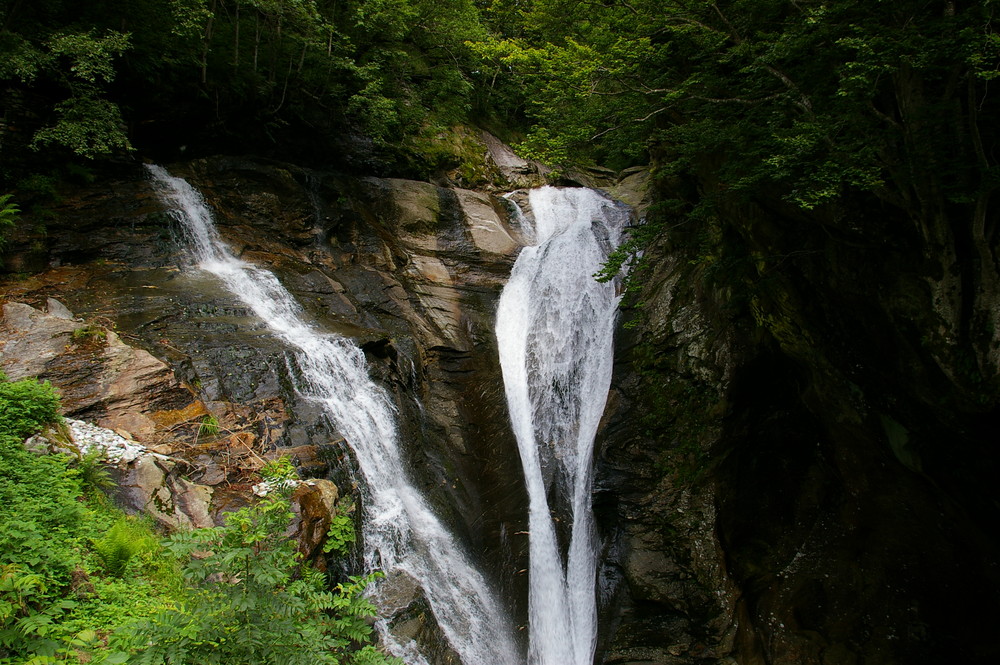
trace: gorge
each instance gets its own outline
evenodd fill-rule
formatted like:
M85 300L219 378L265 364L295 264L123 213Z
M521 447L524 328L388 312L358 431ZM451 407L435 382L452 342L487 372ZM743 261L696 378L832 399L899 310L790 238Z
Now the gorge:
M166 360L227 431L226 452L288 450L308 474L331 475L346 493L353 473L366 477L363 455L344 446L359 410L331 418L331 397L346 384L374 404L389 495L408 493L404 479L427 499L407 502L426 528L431 513L452 532L446 546L426 535L430 545L467 551L471 571L462 577L489 588L506 635L462 647L469 619L437 615L414 560L394 543L376 567L395 556L400 565L382 582L386 634L400 646L421 643L427 663L505 662L504 640L518 663L527 658L588 658L584 639L568 641L584 655L566 657L565 646L532 645L526 625L531 611L531 549L530 500L507 402L495 315L517 255L533 244L534 220L521 218L506 198L405 180L358 179L259 160L217 158L170 166L202 191L234 256L273 271L300 305L296 315L324 332L309 343L321 348L339 335L357 342L372 380L342 379L318 397L300 346L275 336L250 305L220 287L217 277L187 268L181 227L159 201L142 169L132 169L66 201L59 217L72 223L52 232L44 253L49 266L5 285L7 299L37 304L56 296L87 320L113 321L120 336ZM650 253L658 277L644 284L646 321L639 328L617 325L613 379L595 445L593 479L595 574L582 565L576 575L596 577L596 598L580 600L582 625L594 606L596 662L613 663L848 663L856 652L907 663L955 652L989 663L980 623L958 620L973 610L990 617L990 548L964 498L984 491L969 471L962 486L947 490L920 482L912 440L929 440L937 426L874 409L837 380L838 353L821 343L809 310L785 302L786 321L763 320L783 341L779 347L724 305L734 299L734 286L705 288L704 262L680 246ZM194 454L178 425L160 426L159 405L133 406L131 422L101 403L69 401L68 412ZM551 532L563 557L571 551L572 533L563 519L573 501L563 486L544 497L559 519ZM642 171L605 180L603 188L643 208ZM980 441L975 424L965 424L949 440L969 451ZM203 483L220 453L206 451L189 476ZM38 248L26 242L9 254L11 264L37 260ZM566 456L542 462L535 474L557 478ZM547 384L583 371L572 363L558 362ZM826 369L804 377L797 362L815 362L822 352ZM572 289L572 297L617 303L613 284L607 297ZM219 509L231 502L225 483L214 485ZM613 231L597 233L601 255L613 244ZM399 535L411 528L401 518L382 525ZM40 372L59 385L62 362ZM549 205L513 194L529 212ZM942 515L933 525L917 517L928 509ZM476 605L479 591L465 591L463 601ZM550 341L541 348L556 355L565 350ZM392 441L404 443L397 454L384 449ZM600 364L598 352L575 355ZM577 409L571 401L559 400L556 409ZM658 451L650 441L678 442ZM931 474L955 467L939 461ZM583 219L599 215L583 204ZM626 214L611 207L618 226Z

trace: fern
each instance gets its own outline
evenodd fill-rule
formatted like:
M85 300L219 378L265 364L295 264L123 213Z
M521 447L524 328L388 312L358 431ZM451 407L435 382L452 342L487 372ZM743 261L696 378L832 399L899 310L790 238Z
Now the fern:
M105 571L116 577L122 577L131 561L138 555L154 551L158 546L157 542L148 531L127 518L123 518L115 523L103 538L92 541L92 546Z
M87 496L98 501L103 501L105 496L103 492L115 486L109 471L103 466L104 455L101 450L93 448L76 461L75 466L78 472L83 491Z

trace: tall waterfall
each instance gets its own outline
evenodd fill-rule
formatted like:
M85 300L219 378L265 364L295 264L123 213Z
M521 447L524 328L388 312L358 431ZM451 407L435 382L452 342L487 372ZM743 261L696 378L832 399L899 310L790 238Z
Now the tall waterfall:
M301 308L271 272L238 260L219 237L210 212L200 195L184 180L170 176L164 168L150 165L148 169L160 198L184 229L200 268L218 277L229 291L253 311L292 351L299 370L297 391L321 405L354 452L364 478L364 533L367 566L391 573L401 570L416 579L422 586L441 629L465 665L511 665L520 661L510 622L483 576L473 567L455 540L411 482L402 460L394 408L385 391L369 378L363 353L350 339L322 332L306 321ZM411 664L424 661L403 645L389 645Z
M535 245L522 249L500 298L496 327L500 358L511 419L519 447L529 498L529 662L533 665L592 665L596 644L596 542L591 501L591 465L594 440L610 386L613 355L612 340L618 302L615 285L598 283L593 277L618 241L628 212L591 189L546 187L529 192L529 200L535 219Z

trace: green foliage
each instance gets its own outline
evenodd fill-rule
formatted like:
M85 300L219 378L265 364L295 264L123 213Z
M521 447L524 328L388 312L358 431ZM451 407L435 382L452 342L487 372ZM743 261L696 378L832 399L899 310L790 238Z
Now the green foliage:
M91 500L100 503L106 500L105 492L115 486L110 474L104 465L104 453L99 449L95 448L90 450L75 461L73 465L77 472L80 480L82 492Z
M84 518L84 511L78 501L79 481L63 457L34 455L24 448L23 440L58 419L58 398L50 385L29 379L12 382L0 376L0 506L0 553L4 562L0 575L0 659L9 656L26 657L32 654L54 655L60 644L53 636L61 615L74 604L60 597L59 589L69 583L74 563L74 538Z
M118 637L118 646L129 651L128 662L143 665L169 663L173 665L227 663L286 665L321 663L385 663L389 660L369 647L353 654L352 645L369 641L371 628L366 619L374 615L374 607L361 594L372 578L354 578L327 592L322 574L302 564L293 542L283 536L292 517L287 499L274 493L260 503L229 514L225 526L177 534L167 540L167 549L182 562L184 574L189 586L180 605L132 626Z
M49 52L57 58L65 59L69 70L74 77L92 84L101 81L111 83L114 79L116 74L113 64L114 58L120 56L129 49L130 35L109 30L104 37L96 37L94 31L78 32L59 32L51 36L47 43Z
M148 558L158 541L148 526L125 517L106 502L82 503L81 476L95 475L86 468L97 464L95 456L82 458L73 469L65 455L36 455L23 447L24 438L57 421L58 399L50 385L32 380L7 382L5 376L0 383L0 507L0 643L0 662L4 665L79 663L78 655L104 649L96 634L115 628L130 617L143 616L168 604L173 591L172 570ZM91 574L89 562L105 559L118 575L129 575L127 586L135 596L125 603L122 591L109 591L109 583ZM142 577L136 577L124 561L143 559Z
M101 327L95 324L89 324L73 330L71 337L76 343L90 341L105 340L107 335L106 331Z
M131 150L132 147L124 130L124 124L117 105L105 99L100 98L88 91L84 95L72 97L55 105L57 120L55 125L39 130L32 140L31 147L37 150L55 144L67 148L79 156L90 159L122 150Z
M868 192L901 206L918 199L909 190L894 198L889 187L911 189L930 162L943 169L940 186L974 191L986 176L980 139L992 129L976 120L993 103L988 90L978 80L990 79L1000 63L1000 43L993 31L993 3L972 3L948 12L922 2L874 3L854 1L790 3L778 0L715 2L641 0L627 3L568 3L562 0L539 0L524 6L515 2L523 29L512 31L514 38L486 40L474 46L479 55L524 81L530 100L528 112L536 122L525 148L547 161L600 161L620 164L643 159L648 145L662 146L662 175L698 173L714 158L713 175L732 196L753 197L764 188L774 189L803 210L830 204L849 192Z
M19 206L11 201L13 195L9 194L0 195L0 251L5 246L8 231L15 226L20 216L20 210Z
M985 214L1000 184L995 147L1000 141L998 97L990 83L1000 69L1000 47L994 3L867 2L854 0L787 2L783 0L687 0L580 3L561 0L483 2L496 33L472 46L492 75L488 88L495 96L525 94L524 109L532 126L523 148L535 157L555 163L599 163L613 167L652 161L654 181L676 198L669 214L651 215L649 224L635 228L600 276L608 278L634 263L630 285L643 283L641 250L672 228L710 226L712 217L723 217L729 229L746 223L732 213L756 207L848 234L859 233L848 221L862 210L879 210L878 218L912 227L888 230L899 239L912 232L925 237L966 236L970 228L992 234L995 221ZM732 268L737 257L713 255L705 271ZM774 242L758 229L738 229L756 244Z
M2 233L7 229L15 225L20 215L20 209L18 205L11 201L13 194L0 195L0 238L2 238Z
M10 383L0 372L0 435L23 439L41 430L44 425L58 421L59 397L48 382L39 382L33 379L26 379Z
M277 459L266 462L260 471L261 476L266 480L275 480L279 481L292 480L298 480L299 476L291 460L286 454Z
M220 425L218 420L213 414L208 414L203 416L198 429L198 438L217 436L220 430Z
M76 21L63 23L51 19L57 15L55 3L42 2L40 7L13 7L5 19L5 27L0 43L0 61L7 60L0 68L0 78L45 88L48 95L55 86L62 91L61 99L54 104L54 124L37 131L29 145L37 150L54 145L68 149L77 155L88 159L131 148L118 105L108 98L104 87L116 78L115 60L130 48L130 35L110 29L99 31L93 28L81 29ZM24 22L20 30L9 30L8 26L16 26L18 17Z
M25 567L15 564L0 565L0 662L6 663L11 662L2 656L6 654L23 657L31 656L29 663L56 662L55 656L62 651L62 641L57 639L58 621L64 612L76 605L71 601L46 602L46 581L42 575L29 572Z
M337 512L332 516L323 549L327 553L333 552L342 555L346 555L354 544L357 538L354 526L354 521L352 516L353 506L338 506Z
M85 456L71 469L65 456L32 454L22 444L24 438L57 419L58 399L49 385L30 380L11 382L0 382L0 554L0 663L4 665L75 665L80 662L197 664L228 663L285 665L324 663L383 665L393 661L369 644L374 606L361 594L374 576L352 578L329 591L324 575L303 564L293 542L284 535L292 518L286 491L276 492L259 504L229 514L224 527L175 534L162 548L148 521L127 517L105 501L82 502L81 477L89 477L91 486L105 486L98 455ZM270 481L287 481L298 477L288 457L267 464L264 476ZM353 538L353 532L343 525L336 532L343 543ZM115 635L110 652L106 635Z
M168 0L136 0L126 3L90 3L85 6L46 0L36 3L17 3L4 17L4 29L0 34L0 81L45 97L44 126L30 143L38 151L62 159L65 150L88 160L132 149L127 126L161 115L166 106L222 133L238 134L248 126L259 137L276 137L291 127L343 132L345 127L365 133L380 145L403 151L413 148L404 140L429 124L448 125L468 119L479 63L465 42L485 38L475 0Z
M158 540L150 532L148 526L138 523L133 519L122 517L100 538L92 541L92 547L103 567L111 576L122 578L129 564L135 560L137 556L155 551L159 546Z

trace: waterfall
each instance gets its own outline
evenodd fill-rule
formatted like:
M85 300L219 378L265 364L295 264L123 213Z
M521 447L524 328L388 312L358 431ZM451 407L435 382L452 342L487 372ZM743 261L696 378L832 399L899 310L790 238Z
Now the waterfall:
M171 176L163 167L147 166L157 193L184 230L199 268L216 276L234 296L252 310L291 350L298 368L296 389L306 397L320 404L353 450L363 477L365 562L368 567L391 574L400 570L419 581L440 627L464 665L512 665L520 660L510 621L497 602L495 594L411 482L403 462L393 405L385 391L368 377L364 354L351 340L319 330L307 321L300 307L272 273L236 258L216 231L211 213L200 195L185 180ZM395 644L387 633L382 633L391 650L411 664L424 662L411 646Z
M535 219L535 245L522 249L500 298L496 327L501 365L512 424L519 448L529 497L529 662L533 665L592 665L596 644L596 582L597 550L591 502L593 443L608 394L612 372L614 328L618 302L614 283L599 284L593 276L619 241L628 210L590 189L546 187L530 191L529 200Z

